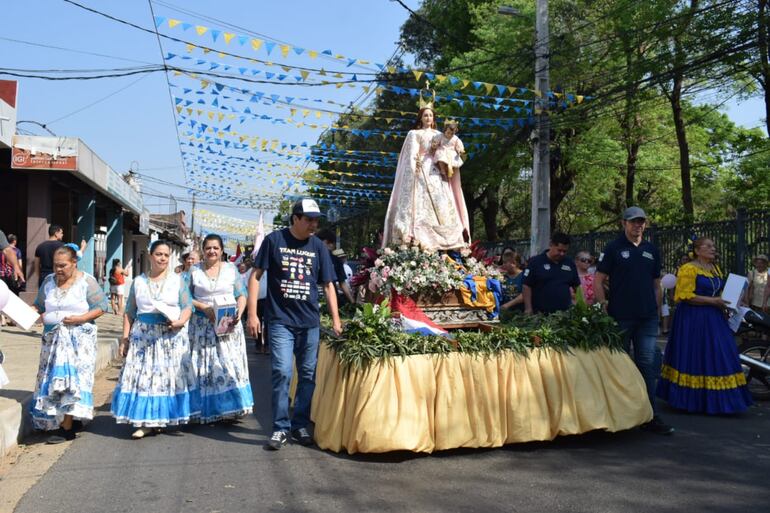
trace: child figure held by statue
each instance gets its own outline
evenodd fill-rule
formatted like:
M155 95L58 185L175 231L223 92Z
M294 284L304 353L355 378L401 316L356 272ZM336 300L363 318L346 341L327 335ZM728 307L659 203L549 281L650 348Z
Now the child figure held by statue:
M442 175L449 179L451 179L455 171L462 166L465 155L464 145L457 135L459 128L457 121L451 120L444 121L444 128L443 132L436 135L432 140L431 147L434 153L434 160Z

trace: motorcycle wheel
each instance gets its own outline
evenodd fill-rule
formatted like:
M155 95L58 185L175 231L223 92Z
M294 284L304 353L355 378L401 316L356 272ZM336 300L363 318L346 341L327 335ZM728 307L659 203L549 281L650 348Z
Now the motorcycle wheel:
M747 365L741 364L746 377L747 387L755 400L770 400L770 375L761 371L753 369ZM765 363L770 364L770 341L758 339L751 339L743 342L739 347L740 353Z

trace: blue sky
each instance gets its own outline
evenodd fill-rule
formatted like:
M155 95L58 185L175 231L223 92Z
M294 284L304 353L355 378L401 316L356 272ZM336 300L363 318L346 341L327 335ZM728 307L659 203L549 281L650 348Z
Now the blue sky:
M51 81L20 78L18 120L34 120L48 125L57 135L78 136L119 173L132 168L156 178L180 184L184 182L175 118L167 80L163 73L87 81ZM320 51L327 49L354 58L384 63L396 49L400 26L409 15L400 5L389 0L328 0L242 1L163 0L154 3L155 15L231 32ZM162 62L156 37L85 11L60 0L10 1L3 4L5 24L0 40L3 67L32 69L119 68ZM284 60L276 48L268 58L265 49L255 52L233 40L227 46L220 37L215 43L208 33L201 37L193 29L171 28L164 24L162 33L215 48L288 65L372 71L372 66L346 67L338 61L293 54ZM361 88L274 86L253 84L248 87L283 96L304 96L347 104L361 97ZM154 23L147 0L106 1L82 0L83 4L150 29ZM257 120L234 129L295 144L315 141L321 129L287 127ZM746 126L759 126L764 108L758 98L741 103L729 102L725 108L732 119ZM192 56L210 62L235 63L214 54L187 53L183 45L163 40L164 52ZM190 198L182 189L146 182L144 190L176 195L178 201ZM208 210L255 220L258 211L203 205ZM172 76L172 95L185 96L179 92L200 85L198 81ZM151 211L168 211L168 201L148 196L144 199ZM282 119L290 116L286 109L265 109L261 112ZM88 52L79 53L29 45L18 40ZM20 128L44 133L34 125L20 124ZM415 9L420 0L406 0L406 4ZM191 64L176 57L169 64ZM180 201L178 207L189 211L189 204ZM319 123L332 121L325 117Z
M48 125L56 134L79 137L118 172L138 167L139 172L177 183L184 183L175 119L166 79L162 73L88 81L51 81L21 78L19 90L19 120L34 120ZM278 41L309 49L326 50L375 62L385 62L395 50L400 27L408 14L401 6L388 0L260 1L226 1L216 2L173 0L154 4L155 15L215 28L220 22L193 16L194 12L246 29L230 31L246 34L250 31ZM15 22L6 24L0 38L0 53L4 67L32 69L119 68L161 62L157 39L151 35L93 14L59 0L3 2L4 18ZM79 2L150 29L153 22L147 0L100 2L84 0ZM359 97L362 91L331 86L311 89L286 86L260 87L269 93L310 96L347 103ZM289 128L265 124L253 127L260 136L277 138L291 143L314 142L321 130ZM169 29L166 24L161 32L219 49L227 49L220 39L217 45L208 37L198 37L194 30ZM273 50L271 57L275 62L322 66L328 69L343 69L339 63L317 58L314 65L307 57L282 60L279 51ZM180 198L188 197L182 190L146 182L145 188L171 193ZM210 210L252 218L256 217L256 212L207 206ZM79 50L93 53L84 54L26 45L9 39ZM185 54L183 45L163 41L164 51ZM249 50L238 46L232 41L230 51L249 55ZM146 197L147 205L167 205L167 201ZM42 134L42 129L22 123L20 127ZM214 62L224 60L211 53L201 58ZM267 60L264 50L250 55ZM409 0L406 4L416 8L418 0ZM92 54L102 54L125 59L121 60ZM172 77L179 84L186 82L180 77ZM189 12L182 12L168 6L174 5ZM92 106L87 106L109 95L113 95Z

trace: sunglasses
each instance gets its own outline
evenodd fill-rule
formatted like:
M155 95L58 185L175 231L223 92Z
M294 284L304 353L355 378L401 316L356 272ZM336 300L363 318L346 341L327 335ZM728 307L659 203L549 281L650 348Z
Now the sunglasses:
M578 260L583 263L593 263L593 259L592 258L588 258L582 257L583 258L579 258Z

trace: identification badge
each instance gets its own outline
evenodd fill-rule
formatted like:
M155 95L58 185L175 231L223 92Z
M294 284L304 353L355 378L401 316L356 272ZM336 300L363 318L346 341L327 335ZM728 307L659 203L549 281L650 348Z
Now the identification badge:
M653 260L654 258L652 254L646 251L645 250L642 254L643 257Z
M561 266L561 269L565 271L571 271L571 267L568 265L565 264Z
M602 251L599 256L598 261L600 262L602 261L604 257L604 253Z
M546 263L547 264L543 264L545 265L543 266L545 270L550 270L551 268L550 264Z
M529 267L528 269L525 269L524 273L524 277L530 276L529 275L530 271Z
M621 256L625 259L631 258L630 257L630 252L626 250L621 252Z

